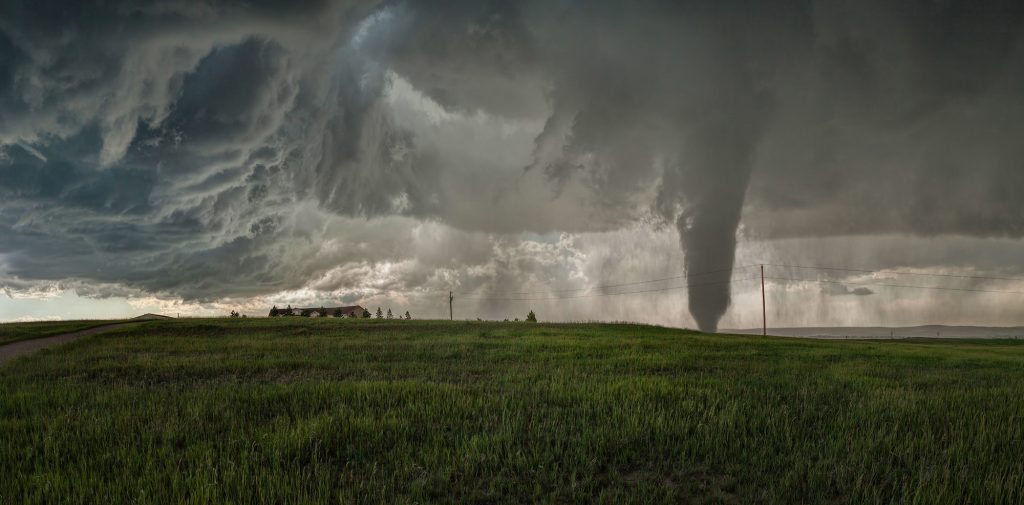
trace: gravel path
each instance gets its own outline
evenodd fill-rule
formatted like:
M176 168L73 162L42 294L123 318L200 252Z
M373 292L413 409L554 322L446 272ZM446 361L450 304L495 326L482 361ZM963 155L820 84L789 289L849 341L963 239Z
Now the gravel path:
M34 339L15 342L0 346L0 366L8 361L23 355L29 354L42 348L60 344L75 340L79 338L109 330L129 322L119 322L78 331L53 336Z

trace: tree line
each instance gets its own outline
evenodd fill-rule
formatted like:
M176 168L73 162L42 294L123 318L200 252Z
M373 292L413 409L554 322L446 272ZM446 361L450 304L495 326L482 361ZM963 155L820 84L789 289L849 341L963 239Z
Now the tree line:
M335 309L331 312L323 306L318 309L294 309L289 305L284 309L279 309L275 304L270 311L269 317L289 316L312 317L333 317L340 318L344 317L353 318L372 318L373 316L370 311L364 308L361 313L357 311L352 311L347 314L340 307ZM376 313L376 318L381 319L385 318L390 319L396 318L409 320L413 319L409 311L405 311L404 315L395 315L389 307L386 314L378 307ZM233 310L231 317L237 317L237 313Z
M320 309L301 309L298 313L289 305L284 309L279 309L275 304L270 311L269 317L289 316L312 317L314 313L319 317L327 317L332 316L336 318L371 318L375 316L368 310L364 308L361 313L351 312L346 315L341 308L334 309L333 313L328 314L329 310L324 307L320 307ZM412 318L408 310L402 315L396 316L389 307L386 313L378 306L375 315L376 319L400 319L411 320ZM525 319L526 322L537 322L537 317L533 310L530 310ZM246 317L238 312L233 310L229 313L231 318ZM514 321L518 322L520 318L515 318ZM509 322L508 317L503 320Z

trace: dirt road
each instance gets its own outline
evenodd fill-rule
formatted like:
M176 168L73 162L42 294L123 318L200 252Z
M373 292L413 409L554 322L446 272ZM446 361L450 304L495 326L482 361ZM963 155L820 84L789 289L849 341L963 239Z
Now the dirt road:
M35 339L20 341L0 346L0 366L8 361L23 355L29 354L42 348L57 345L75 340L82 337L109 330L129 323L127 322L119 322L87 329L79 331Z

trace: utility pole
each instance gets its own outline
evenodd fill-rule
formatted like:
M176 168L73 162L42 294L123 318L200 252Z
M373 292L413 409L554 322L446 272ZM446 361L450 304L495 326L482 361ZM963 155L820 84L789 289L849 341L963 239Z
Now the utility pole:
M763 326L763 336L767 336L766 311L765 289L764 280L764 266L763 263L760 267L761 272L762 304Z
M453 320L453 313L452 309L453 295L451 291L449 293L449 302L450 316L450 320Z

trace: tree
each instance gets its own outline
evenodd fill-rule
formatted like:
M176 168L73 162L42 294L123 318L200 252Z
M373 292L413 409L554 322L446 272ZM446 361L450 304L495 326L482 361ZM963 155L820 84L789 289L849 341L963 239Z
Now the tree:
M531 310L528 314L526 318L526 321L536 323L537 321L536 315L535 315L534 311Z
M339 307L340 308L336 308L333 314L334 318L340 318L344 317L344 314L341 308Z
M322 306L319 311L319 317L327 317L328 315L326 309Z
M404 318L407 320L411 320L411 316L409 312L410 311L406 311L404 315Z
M294 315L294 313L290 304L289 304L284 315L290 316Z
M277 317L279 314L279 310L276 306L273 306L271 310L270 309L269 317Z
M389 308L387 312L386 317L388 319L393 319L393 314L391 309Z
M371 317L371 313L366 309L364 309L362 315L363 318L369 318Z
M240 317L240 314L236 311L232 310L231 312L230 310L230 317L232 318L236 318Z
M383 313L380 307L379 306L376 312L376 318L379 319L383 318Z

